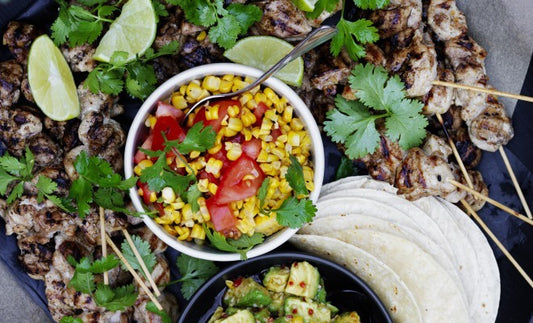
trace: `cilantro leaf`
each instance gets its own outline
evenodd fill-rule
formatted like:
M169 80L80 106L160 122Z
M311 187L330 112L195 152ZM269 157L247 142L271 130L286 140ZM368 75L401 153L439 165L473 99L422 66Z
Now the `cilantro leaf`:
M187 202L191 205L191 209L193 213L195 213L199 211L200 207L198 202L198 198L202 197L202 192L200 191L197 183L192 184L194 185L189 186L185 194Z
M177 140L170 141L166 141L165 144L166 147L175 147L180 153L184 154L188 154L192 151L204 152L214 146L216 138L216 132L214 131L212 126L208 126L204 127L203 122L198 122L191 127L187 132L185 139L181 143Z
M354 22L349 22L342 17L337 25L338 32L331 41L331 53L336 57L345 47L351 59L356 61L365 56L366 52L362 44L371 43L376 41L380 38L377 29L373 27L371 21L364 19L360 19Z
M256 232L251 236L245 234L243 235L238 239L228 239L228 243L239 250L242 250L239 252L245 251L247 251L246 252L252 248L256 245L261 244L264 240L264 235Z
M236 42L238 35L242 32L238 20L233 16L229 15L221 18L215 26L211 27L208 34L210 40L216 43L225 49L231 48Z
M258 191L257 196L260 201L260 206L258 207L262 210L266 201L266 197L267 195L270 182L270 177L266 177L263 181Z
M94 261L87 269L89 271L93 273L102 273L110 270L118 266L119 262L120 262L118 258L117 259L115 255L111 254L105 258L99 259Z
M19 175L22 170L26 168L26 164L21 161L20 161L16 158L8 154L4 155L4 156L0 157L0 169L3 169L14 175Z
M65 316L61 318L60 323L83 323L82 319L78 318L76 318L69 316Z
M44 197L44 196L51 195L57 188L57 183L52 181L51 179L45 176L39 176L36 185L35 185L38 190L37 202L41 203L43 201Z
M169 3L180 6L183 10L187 20L196 25L208 27L216 23L217 12L216 9L212 4L212 1L206 0L175 0L171 1L167 0Z
M165 323L172 323L172 319L171 318L167 313L167 312L163 310L159 310L155 304L151 301L145 305L145 309L148 311L160 316L162 322Z
M313 11L306 14L307 17L311 19L315 19L319 17L324 11L330 12L334 11L339 3L340 0L318 0L315 4L314 10Z
M204 282L218 271L218 267L213 262L192 257L184 254L181 254L177 257L176 264L182 277L177 281L182 282L181 291L182 294L185 299L189 300L196 291Z
M372 10L384 8L385 7L389 4L389 0L354 0L355 5L360 8L363 9L372 9Z
M69 193L69 198L73 199L73 200L77 206L78 215L83 218L89 214L90 210L90 205L93 201L92 191L92 187L91 183L82 177L80 177L72 182Z
M232 239L224 237L223 235L216 231L212 231L208 228L204 227L207 236L212 246L220 250L225 251L239 253L243 261L247 259L246 253L256 245L262 243L264 239L264 235L257 233L252 236L243 235L238 239Z
M315 215L317 211L311 200L307 199L303 199L299 200L292 196L287 198L277 210L275 210L276 214L276 219L279 224L283 226L287 226L291 228L298 228L302 226L302 225L311 221Z
M385 123L387 129L386 133L389 138L394 141L397 141L402 148L406 150L410 148L421 144L426 135L425 127L428 125L428 121L426 117L415 110L411 110L412 112L396 113L386 118ZM422 106L422 105L419 101L414 104ZM404 100L414 102L416 101Z
M101 64L93 70L88 74L87 78L84 83L84 86L89 88L90 91L94 93L98 93L100 92L108 94L117 95L121 93L123 89L124 85L124 81L122 79L124 72L120 70L116 69L110 70L105 68L106 64Z
M227 10L231 15L235 17L239 24L241 31L240 33L243 34L247 32L248 28L256 22L260 21L262 16L262 10L258 7L254 5L245 5L238 3L233 3L228 6Z
M135 304L138 295L133 284L123 286L113 289L109 285L99 284L95 292L94 297L96 304L103 307L110 311L121 311Z
M12 175L11 175L2 168L0 168L0 194L2 195L6 194L7 188L9 184L13 181L17 179L18 178Z
M404 89L404 85L397 75L389 78L388 72L382 67L369 64L360 64L355 66L349 78L349 82L351 86L355 91L355 96L363 103L367 106L377 110L388 110L401 99L405 97Z
M295 157L291 154L289 156L292 164L288 168L285 177L289 183L289 184L293 190L296 197L307 196L309 193L308 189L307 189L303 174L303 170L301 165Z
M354 166L353 161L345 156L342 156L341 159L339 166L336 172L335 180L337 180L348 177L357 175L357 170Z
M68 286L75 289L76 291L88 294L91 294L94 289L95 289L94 276L92 273L88 272L81 272L76 270L69 283Z
M153 272L152 271L156 263L156 256L152 251L149 243L138 236L134 235L133 234L132 239L134 244L149 272ZM124 241L121 245L122 251L126 259L134 269L139 271L146 277L141 265L127 241ZM127 269L123 263L122 268Z
M8 205L12 203L17 199L21 197L24 191L24 184L22 181L20 182L14 186L9 195L6 201Z

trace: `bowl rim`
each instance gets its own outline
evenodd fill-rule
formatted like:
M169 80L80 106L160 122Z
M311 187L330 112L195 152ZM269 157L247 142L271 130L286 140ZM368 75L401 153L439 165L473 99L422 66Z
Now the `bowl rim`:
M216 63L203 65L186 70L170 78L156 89L143 103L131 124L127 137L124 156L124 170L126 179L133 176L133 158L137 145L138 130L142 128L149 112L153 110L157 101L162 98L167 98L182 85L193 80L199 80L208 75L219 75L230 74L242 76L258 77L263 74L261 70L247 66L230 63ZM310 194L310 199L316 204L323 182L325 163L325 154L322 140L318 126L308 107L296 93L287 85L275 77L271 77L262 84L273 89L278 95L286 97L304 124L305 129L311 137L314 174L313 180L315 188ZM241 260L240 254L214 250L210 251L203 250L204 247L185 241L180 241L166 232L163 228L147 215L141 215L144 222L151 231L169 246L178 251L197 258L214 261L232 261ZM264 242L254 247L247 252L247 257L252 258L266 253L278 247L286 241L299 230L287 227L266 238ZM130 198L137 211L144 212L145 210L137 192L137 185L130 189Z
M221 270L204 283L193 295L181 313L178 319L178 323L185 323L185 316L196 304L201 295L207 291L217 280L222 279L231 272L243 266L250 266L256 263L273 259L282 263L288 261L292 262L305 260L311 262L312 265L319 264L332 267L333 269L342 273L350 277L356 282L372 301L380 312L385 318L387 323L392 323L392 319L387 309L381 300L368 284L357 275L339 264L332 261L313 254L297 251L285 251L283 252L274 252L262 255L244 262L237 262ZM274 265L267 265L269 267Z

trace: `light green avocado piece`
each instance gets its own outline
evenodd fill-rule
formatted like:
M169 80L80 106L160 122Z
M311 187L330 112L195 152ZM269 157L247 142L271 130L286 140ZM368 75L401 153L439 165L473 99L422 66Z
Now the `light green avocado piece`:
M327 306L323 304L315 302L309 299L304 300L300 298L296 297L286 297L284 304L284 309L285 313L294 317L301 317L304 322L308 323L331 322L331 312Z
M256 323L256 321L253 315L250 311L246 310L238 310L237 312L230 316L224 319L220 320L219 320L215 323Z
M282 267L276 266L270 268L264 277L263 281L263 285L270 291L277 292L284 292L287 282L289 278L290 271L288 267Z
M289 279L284 292L294 295L309 298L314 298L317 294L320 282L320 275L316 267L312 266L311 264L306 261L293 263L290 269Z
M268 306L272 301L269 293L267 289L258 283L250 277L242 279L242 281L237 287L228 289L223 298L223 302L228 306L233 307L259 307Z
M344 313L335 317L334 318L332 323L361 323L361 322L360 318L357 312L353 311L354 312L350 312Z

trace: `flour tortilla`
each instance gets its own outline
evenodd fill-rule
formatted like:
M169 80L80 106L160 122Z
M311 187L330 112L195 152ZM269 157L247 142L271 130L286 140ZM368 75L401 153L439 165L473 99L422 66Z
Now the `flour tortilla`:
M464 301L462 292L451 277L432 257L415 244L405 239L383 232L372 230L358 229L360 230L348 230L330 233L326 236L333 237L358 247L375 256L393 270L405 283L414 296L421 312L424 322L453 322L457 323L470 321L467 305Z
M336 215L318 218L309 224L300 229L298 233L303 234L325 235L339 231L355 229L366 229L378 231L394 235L407 240L415 244L432 257L451 277L460 290L465 304L469 301L463 288L463 283L460 277L455 264L448 256L442 248L425 235L419 233L408 227L402 225L363 214L356 214L351 213L343 215Z
M346 189L359 188L364 188L373 189L381 191L385 191L391 193L396 194L397 190L398 189L386 182L381 181L377 181L373 179L369 176L354 176L350 177L343 178L334 182L329 183L322 186L320 194L320 198L333 192L339 192Z
M311 253L316 254L335 262L345 267L356 274L369 285L388 309L392 319L395 322L422 323L422 315L413 295L399 276L381 261L372 255L361 249L333 238L314 235L304 235L296 234L289 241L299 248Z

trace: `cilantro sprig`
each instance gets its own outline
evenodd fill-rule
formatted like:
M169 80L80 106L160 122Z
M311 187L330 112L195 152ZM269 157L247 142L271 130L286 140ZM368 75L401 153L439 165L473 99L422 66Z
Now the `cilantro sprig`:
M234 3L224 8L224 0L167 0L168 3L179 6L183 9L186 19L196 25L210 28L208 33L210 41L216 43L225 49L231 48L236 42L239 35L245 34L250 26L261 19L262 15L261 9L255 5Z
M69 196L76 208L78 215L83 218L89 214L91 205L94 202L105 209L121 212L132 215L135 215L125 207L123 192L129 189L135 185L138 178L134 176L124 180L121 175L115 173L110 164L106 161L97 157L89 157L83 150L75 160L74 165L79 177L73 181L70 189Z
M386 128L385 135L393 141L398 142L401 148L406 149L419 145L426 136L425 128L428 124L427 120L421 113L423 105L420 101L405 98L404 84L397 75L390 77L384 68L369 64L355 66L349 79L350 84L358 100L349 101L340 96L336 96L336 108L327 113L327 119L324 123L324 129L334 142L344 144L348 157L355 159L374 153L378 146L380 135L376 128L377 120L384 119Z
M264 240L264 235L260 233L255 233L251 236L244 234L237 239L226 238L225 236L218 232L210 229L206 226L204 226L204 230L209 241L212 246L219 250L230 252L239 253L242 261L247 259L247 252L257 245L262 243Z
M6 195L10 189L9 195L7 197L6 201L9 205L24 194L24 184L32 185L37 189L38 193L37 198L37 202L41 203L46 198L65 211L71 211L72 209L64 199L56 195L57 187L57 183L45 176L39 175L36 183L32 182L34 177L33 172L35 161L32 151L26 146L25 155L19 159L6 153L4 156L0 157L0 195Z
M127 93L136 98L143 99L155 90L157 80L153 66L149 62L154 59L161 56L175 54L179 47L179 43L175 41L161 47L157 52L150 48L141 56L137 57L135 61L127 62L128 53L120 51L114 52L110 59L110 63L100 63L94 70L89 73L85 82L85 86L89 88L91 92L96 93L102 92L103 93L117 95L126 89Z
M132 240L136 250L140 253L141 258L149 272L151 272L156 264L156 256L152 251L149 243L138 236L132 235ZM134 253L130 245L125 240L121 245L122 252L125 258L131 266L134 269L138 271L146 278L146 275L142 267ZM127 270L126 264L122 264L123 269Z
M172 283L182 282L181 288L180 289L183 296L188 301L196 291L205 281L218 272L219 268L211 261L195 258L182 253L176 259L176 263L181 277L175 281L171 282Z
M342 2L342 10L340 19L336 26L338 31L331 42L330 50L333 55L337 57L344 47L352 60L356 61L364 57L366 53L364 45L369 43L373 43L379 39L378 31L373 25L371 21L366 19L359 19L355 21L349 21L344 17L345 1ZM313 11L307 14L308 18L316 19L323 11L332 12L338 7L339 0L318 0ZM361 9L381 9L388 5L389 0L354 0L354 4Z

